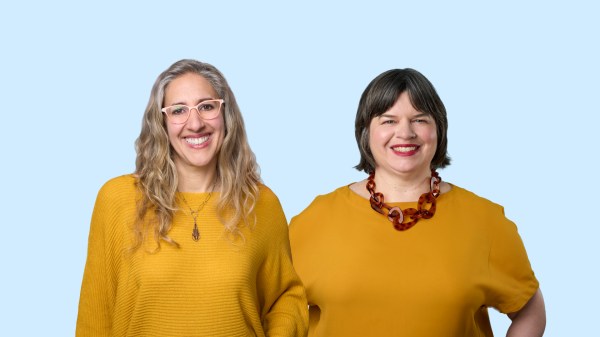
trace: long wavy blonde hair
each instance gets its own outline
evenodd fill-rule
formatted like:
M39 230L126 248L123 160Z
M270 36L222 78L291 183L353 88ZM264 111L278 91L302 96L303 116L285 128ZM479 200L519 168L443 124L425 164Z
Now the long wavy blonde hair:
M168 235L176 207L176 195L178 183L177 171L173 159L173 151L167 135L165 116L161 111L163 107L165 90L171 81L187 73L195 73L206 79L224 102L223 109L225 132L223 143L218 154L217 175L220 198L217 204L217 213L228 234L239 235L239 227L254 221L253 213L258 195L258 185L260 181L259 169L254 155L249 146L241 113L233 93L223 75L212 65L189 59L184 59L175 63L158 76L153 86L143 118L141 133L135 143L137 153L135 173L138 179L137 185L143 195L137 206L137 218L133 229L134 233L133 251L139 248L149 235L153 235L159 250L162 241L178 246Z

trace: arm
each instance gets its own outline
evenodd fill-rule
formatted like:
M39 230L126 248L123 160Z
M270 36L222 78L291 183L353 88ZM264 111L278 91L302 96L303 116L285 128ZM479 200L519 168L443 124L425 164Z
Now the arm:
M488 259L490 274L488 299L487 305L507 314L512 321L507 333L507 337L515 337L524 336L531 337L542 336L545 328L545 312L543 298L539 287L539 283L531 267L525 247L515 224L504 216L502 207L502 215L490 220L492 242Z
M266 336L273 337L305 337L308 329L308 306L304 287L293 266L292 262L288 228L286 219L279 202L273 194L269 201L258 207L265 213L259 214L257 226L264 229L264 258L258 271L257 280L257 289L261 310L262 325Z
M543 297L539 288L536 292L523 308L516 312L507 314L512 321L507 333L507 337L532 337L543 336L544 330L545 330L546 320L545 307Z
M273 250L272 255L280 255L267 263L258 278L263 280L259 282L260 291L264 293L263 321L263 325L266 336L273 337L277 336L284 337L302 337L306 336L308 327L308 307L304 288L293 268L289 256L283 248L279 253L276 248L272 248Z
M76 327L76 336L109 336L111 327L109 306L110 300L108 295L110 292L106 264L105 239L107 203L105 195L101 190L96 201L90 227L87 258L83 278L81 289L77 322Z

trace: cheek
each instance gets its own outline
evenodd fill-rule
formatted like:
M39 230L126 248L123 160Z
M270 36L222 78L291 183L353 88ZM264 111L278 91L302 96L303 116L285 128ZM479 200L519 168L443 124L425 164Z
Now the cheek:
M417 131L418 137L422 139L424 141L430 143L437 144L437 129L435 125L435 124L431 125L428 125L421 128Z
M211 121L211 126L215 131L220 133L220 138L224 137L225 129L225 123L224 119L222 115L219 116L219 117Z
M368 141L368 149L369 149L371 153L373 153L375 149L377 143L375 130L371 127L369 129L367 143Z
M207 122L215 135L217 135L217 142L219 149L222 144L225 137L226 130L225 122L223 117L222 115L217 118L213 120L211 120Z
M171 140L177 138L182 128L182 125L171 124L167 124L166 131L167 129L167 134L170 141L171 143Z
M375 148L383 146L388 143L393 136L393 130L387 129L385 128L371 127L369 133L369 145L371 149L375 149Z
M432 143L437 144L437 133L435 129L428 131L428 137L429 141L434 142Z
M427 144L428 142L430 149L431 147L432 156L435 156L435 152L437 151L437 141L438 143L437 131L434 127L433 129L427 130L427 132L423 134L423 139Z

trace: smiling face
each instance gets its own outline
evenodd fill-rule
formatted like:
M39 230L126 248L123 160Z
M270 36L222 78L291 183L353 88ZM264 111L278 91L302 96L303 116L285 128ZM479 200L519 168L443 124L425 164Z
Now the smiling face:
M223 142L224 134L224 127L223 110L215 119L202 120L196 110L192 109L188 120L183 124L173 124L165 117L165 121L170 144L174 150L174 162L180 174L188 174L196 172L205 173L214 172L216 169L217 157ZM172 80L167 86L165 90L163 107L179 104L192 107L207 99L219 99L218 95L209 82L203 77L195 73L187 73Z
M431 163L436 151L437 143L437 134L435 121L430 115L420 112L414 108L406 91L401 93L394 105L381 115L372 119L369 128L369 146L375 162L375 168L378 174L382 173L392 175L426 176L430 174Z

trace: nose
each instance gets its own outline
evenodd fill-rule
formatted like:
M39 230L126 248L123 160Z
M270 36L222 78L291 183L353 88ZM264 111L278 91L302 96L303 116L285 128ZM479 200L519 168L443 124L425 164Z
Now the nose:
M205 124L204 120L200 117L200 113L197 108L191 108L190 110L190 114L186 123L186 127L190 129L191 130L198 130L202 128Z
M399 121L396 128L395 132L395 136L398 138L405 139L412 139L416 137L416 134L413 129L413 124L408 120L402 119L404 120Z

